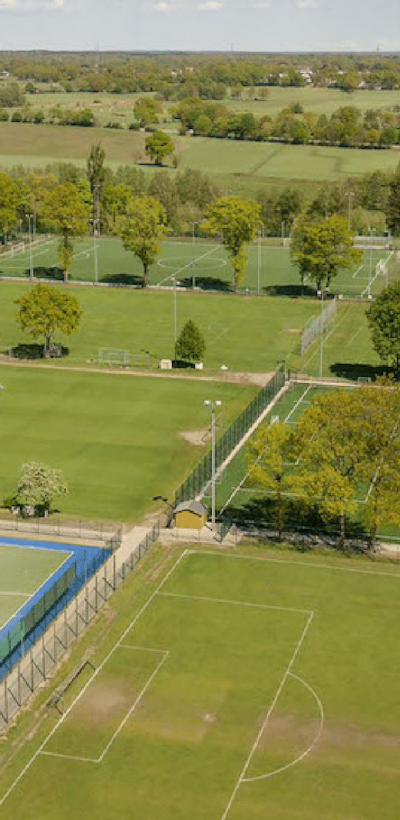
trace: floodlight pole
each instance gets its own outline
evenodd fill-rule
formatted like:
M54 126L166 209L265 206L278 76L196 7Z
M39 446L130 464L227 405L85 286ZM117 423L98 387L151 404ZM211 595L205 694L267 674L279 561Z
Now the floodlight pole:
M370 243L369 264L369 271L368 292L368 299L371 299L371 295L372 275L372 235L375 234L375 228L370 228Z
M30 213L26 215L28 223L29 246L30 273L30 279L34 278L33 277L33 267L32 244L32 236L33 222L34 214ZM32 224L31 222L32 219Z
M174 300L174 359L176 362L176 357L177 335L178 326L177 315L177 283L179 286L180 282L177 281L175 275L170 278L172 278L173 282Z
M258 296L260 293L260 284L261 264L261 230L263 229L259 229L258 234Z
M323 320L324 298L324 286L321 289L321 304L320 327L320 359L319 366L320 377L322 380L323 370L323 340L324 342L323 335Z
M98 232L97 233L98 218L94 219L91 219L90 222L92 224L93 236L93 243L94 265L94 281L97 286L98 282L98 266L97 243L96 241Z
M212 400L205 400L204 405L211 408L211 419L212 457L212 473L211 480L212 502L212 528L214 532L215 526L216 513L215 508L216 506L215 501L215 408L221 406L221 400L210 401Z

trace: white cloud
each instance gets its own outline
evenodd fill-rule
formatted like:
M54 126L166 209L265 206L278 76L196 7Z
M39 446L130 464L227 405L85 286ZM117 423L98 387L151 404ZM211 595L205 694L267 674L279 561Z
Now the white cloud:
M297 0L296 3L297 7L300 9L312 8L316 8L318 7L318 3L314 0Z
M20 12L23 11L33 11L41 9L46 9L48 10L53 9L60 10L65 9L64 0L0 0L0 11L11 11L11 10Z
M202 10L217 10L223 7L225 4L224 2L220 2L217 0L209 0L198 7Z

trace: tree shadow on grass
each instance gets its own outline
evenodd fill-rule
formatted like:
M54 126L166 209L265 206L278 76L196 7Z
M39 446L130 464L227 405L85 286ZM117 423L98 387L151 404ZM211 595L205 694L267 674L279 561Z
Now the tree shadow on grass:
M283 296L293 298L316 298L316 289L305 285L297 284L299 285L291 284L281 285L275 284L277 285L266 286L263 290L267 295L276 296Z
M27 360L44 359L44 353L43 344L37 343L21 343L10 349L9 353L12 358ZM57 358L69 356L69 347L61 345L53 344L50 353L50 358Z
M317 508L307 507L301 500L291 499L286 501L284 532L288 534L294 534L332 540L331 546L339 546L338 538L340 533L340 523L338 518L327 522L321 516ZM267 497L261 498L251 498L243 507L228 506L223 513L223 520L236 524L240 529L255 530L267 530L276 531L277 511L276 500ZM351 546L352 551L365 551L365 544L367 537L365 529L360 522L346 520L346 547ZM300 543L298 548L302 550L313 549L313 544Z
M230 283L217 277L205 276L199 276L195 275L195 286L203 290L212 290L217 291L232 292L232 287ZM182 285L187 288L193 288L193 277L191 276L180 280Z
M57 266L45 267L47 266L36 266L33 270L33 274L35 278L39 279L43 279L60 281L64 281L64 273L62 269ZM27 275L29 276L29 271L27 271Z
M359 379L368 379L375 382L377 378L385 376L395 376L395 371L391 367L383 365L371 365L360 363L344 363L338 362L330 365L330 372L337 377L352 381L356 381Z
M129 286L144 287L144 281L143 276L135 274L130 274L120 272L122 273L108 274L102 277L100 281L114 286Z

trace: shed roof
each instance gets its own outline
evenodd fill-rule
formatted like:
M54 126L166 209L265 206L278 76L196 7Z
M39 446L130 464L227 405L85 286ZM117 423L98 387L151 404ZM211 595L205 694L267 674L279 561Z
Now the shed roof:
M181 512L185 511L189 511L194 513L198 515L204 515L207 511L207 509L202 503L195 500L189 500L180 503L174 510L175 514Z

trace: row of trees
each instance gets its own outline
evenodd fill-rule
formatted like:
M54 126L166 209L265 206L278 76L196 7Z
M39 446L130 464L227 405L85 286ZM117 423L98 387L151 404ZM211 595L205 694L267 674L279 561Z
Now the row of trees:
M400 88L400 67L398 55L372 54L252 54L225 54L175 53L163 54L85 53L1 52L0 69L30 86L52 84L68 92L73 91L126 93L155 91L163 95L178 98L183 87L186 97L190 88L205 98L219 94L225 95L228 88L274 85L298 87L310 81L317 86L333 86L351 92L360 86L364 88Z
M378 526L382 523L400 525L400 386L390 381L384 381L372 386L364 385L357 389L334 391L318 396L300 418L294 429L282 422L261 429L249 446L248 459L251 480L266 488L275 505L275 523L280 538L284 529L289 500L295 498L301 510L313 511L325 521L338 521L340 528L340 542L344 546L346 535L346 521L355 517L362 521L368 530L371 549L375 543Z

